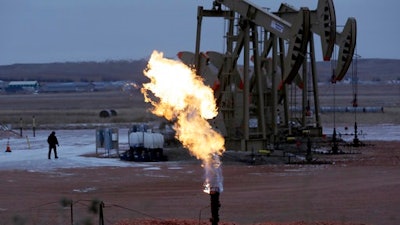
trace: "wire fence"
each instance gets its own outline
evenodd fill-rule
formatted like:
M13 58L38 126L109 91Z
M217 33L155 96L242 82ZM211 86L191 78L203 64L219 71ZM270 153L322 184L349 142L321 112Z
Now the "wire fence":
M85 200L83 199L75 201L68 199L61 199L60 201L54 202L49 202L39 205L21 210L15 211L6 210L0 211L0 225L80 225L91 225L95 224L104 225L111 225L115 224L119 221L126 219L147 219L162 220L162 219L145 212L122 205L110 203L106 204L102 201L94 199L95 200ZM200 209L198 217L199 221L207 217L209 213L203 211L210 207L207 206Z

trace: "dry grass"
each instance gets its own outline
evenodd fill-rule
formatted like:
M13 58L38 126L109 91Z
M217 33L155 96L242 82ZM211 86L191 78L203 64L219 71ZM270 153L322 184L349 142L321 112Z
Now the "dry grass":
M335 117L335 122L341 124L352 124L355 120L360 124L400 124L400 117L398 116L400 112L400 85L376 84L370 84L366 85L359 85L357 91L358 107L384 107L384 113L377 112L375 113L365 113L359 112L355 114L350 112L344 113L324 113L320 115L323 124L332 124ZM350 85L345 85L341 84L336 86L330 85L319 86L320 99L320 106L332 106L351 107L353 98L353 87Z
M20 119L22 119L23 127L27 128L32 126L34 115L37 127L61 124L75 124L128 123L145 121L154 117L147 111L147 106L144 102L142 97L139 92L131 93L120 91L112 91L109 92L73 93L43 94L31 95L0 95L0 105L2 105L2 109L0 113L1 118L0 122L3 124L10 124L13 128L20 127ZM112 109L117 112L117 116L106 118L99 118L100 111L105 109Z
M64 124L101 124L118 123L125 124L153 120L157 117L148 112L148 105L144 103L142 94L136 90L132 92L127 92L120 90L105 92L73 93L46 94L44 93L33 95L26 94L0 95L0 123L5 124L10 124L14 128L19 128L20 121L21 117L23 122L23 127L28 128L32 127L32 117L35 116L36 123L36 127L50 126ZM400 117L398 116L400 112L400 87L395 85L365 85L359 87L359 93L358 98L360 107L373 106L384 107L384 113L346 113L335 113L335 120L337 124L353 124L356 116L358 124L372 124L383 123L400 124ZM338 106L351 106L352 94L352 89L351 85L338 85L334 88L331 84L319 87L321 106L333 106L333 93L336 93L335 101ZM99 112L104 109L113 109L117 112L117 116L106 118L99 118ZM334 113L324 113L320 115L322 124L333 124Z
M367 84L365 85L358 85L357 90L357 96L359 108L360 107L376 106L381 107L400 107L400 85L386 84ZM331 106L335 103L339 106L351 106L353 98L353 89L352 85L346 85L340 84L334 85L330 84L327 84L319 86L319 90L320 102L322 106Z
M333 124L334 119L336 123L346 125L353 124L356 120L358 124L400 124L400 107L389 107L384 109L384 113L362 113L358 112L357 114L353 113L327 113L321 114L321 118L322 124Z

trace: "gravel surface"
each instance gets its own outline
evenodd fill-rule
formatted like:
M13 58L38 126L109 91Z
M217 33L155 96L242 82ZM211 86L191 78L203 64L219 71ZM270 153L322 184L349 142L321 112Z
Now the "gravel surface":
M224 190L220 196L221 207L219 212L221 225L343 225L391 225L400 224L400 193L400 141L366 143L366 147L351 149L352 154L330 155L314 155L317 159L332 162L328 164L261 164L253 165L240 161L228 160L223 164ZM62 168L49 171L19 170L2 170L0 174L0 224L72 224L96 224L100 219L99 202L104 202L103 217L106 225L187 224L210 224L210 197L202 191L203 172L199 161L191 159L175 161L142 163L134 163L129 167L101 166L82 168ZM43 163L62 164L68 160L62 158L49 162L44 156ZM2 153L0 157L6 157L7 153Z

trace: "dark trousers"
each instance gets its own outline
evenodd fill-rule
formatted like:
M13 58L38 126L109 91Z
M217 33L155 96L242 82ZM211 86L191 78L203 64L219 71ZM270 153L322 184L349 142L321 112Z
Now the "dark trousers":
M57 152L56 146L49 146L48 157L50 160L51 156L51 150L54 149L54 153L56 159L57 157L58 159Z

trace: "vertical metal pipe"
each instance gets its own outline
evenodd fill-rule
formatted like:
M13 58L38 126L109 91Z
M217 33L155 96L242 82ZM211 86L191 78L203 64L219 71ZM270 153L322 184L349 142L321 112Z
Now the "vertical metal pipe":
M75 224L74 223L74 221L73 216L74 218L73 213L73 202L71 199L70 206L70 215L71 219L70 217L71 225Z
M20 137L22 137L23 133L23 121L21 117L20 119Z
M260 67L261 67L260 57L258 49L258 34L256 26L252 26L252 36L254 64L254 74L256 78L258 94L258 114L259 120L260 120L258 124L261 125L262 138L265 139L266 137L266 132L265 111L265 105L263 83L263 79L262 79Z
M312 76L313 85L314 103L315 112L314 112L316 123L316 127L321 127L321 123L319 113L319 99L318 82L316 66L315 53L314 44L313 35L310 35L310 51Z
M278 104L277 96L278 92L277 75L277 62L279 55L278 51L277 50L277 38L275 35L271 34L271 38L273 43L273 52L272 61L273 59L272 66L272 86L271 101L272 99L271 108L271 113L272 121L271 121L273 133L271 142L275 144L275 140L278 133L277 122L276 117L277 119L277 102Z
M234 33L235 19L235 15L233 11L230 11L229 14L230 15L229 18L228 31L226 35L227 36L226 43L227 48L226 50L228 54L232 54L233 50L233 39Z
M32 125L33 137L35 137L36 129L36 122L34 114L32 117Z
M290 119L291 114L288 112L290 111L289 107L289 103L287 85L284 83L282 83L282 90L284 101L283 99L284 111L284 123L288 128L289 135L293 134L292 133L292 131L290 123L291 117ZM279 39L279 55L281 74L282 75L281 80L285 79L284 78L284 74L286 74L285 67L285 53L284 41L283 39Z
M220 194L218 190L215 190L210 192L211 210L211 216L210 221L212 225L218 225L219 219L219 209L221 205L220 206L219 195Z
M103 210L104 206L105 206L103 201L101 201L99 205L99 225L104 225L104 219Z
M201 35L201 31L203 12L203 7L201 6L198 7L197 18L197 28L196 37L195 56L195 67L197 75L201 70L200 65L200 47Z
M244 29L244 64L243 79L244 83L243 96L243 106L244 104L243 111L244 109L243 116L244 134L244 138L246 142L246 144L249 139L249 100L250 96L249 89L250 85L249 84L249 41L249 24L246 24L246 25Z
M306 117L309 109L308 108L308 88L307 63L307 57L305 57L303 62L302 75L303 82L302 101L302 126L305 127L306 125Z

